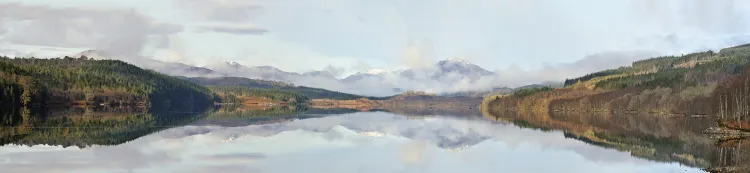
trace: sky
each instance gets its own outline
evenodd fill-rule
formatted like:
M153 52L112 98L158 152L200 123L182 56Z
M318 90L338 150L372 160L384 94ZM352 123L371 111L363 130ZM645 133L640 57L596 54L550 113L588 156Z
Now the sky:
M661 54L679 54L725 47L750 42L747 21L750 17L750 1L730 0L711 1L699 0L613 0L609 1L591 0L570 1L564 0L362 0L151 0L0 0L0 51L12 51L19 45L51 46L57 48L96 49L120 56L139 56L200 66L225 60L234 61L250 66L270 65L286 71L303 72L334 67L350 71L366 71L377 68L390 70L423 66L452 57L461 57L492 71L501 71L517 68L528 70L538 70L550 66L573 63L592 55L610 52L637 51L652 51Z

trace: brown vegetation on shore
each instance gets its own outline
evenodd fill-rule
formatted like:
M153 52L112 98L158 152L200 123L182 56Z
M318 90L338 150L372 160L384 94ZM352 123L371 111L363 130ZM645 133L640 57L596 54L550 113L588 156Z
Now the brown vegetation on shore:
M481 111L490 119L510 122L520 126L545 130L556 129L565 131L566 136L592 144L631 152L635 156L664 161L676 161L689 165L705 168L712 172L748 172L747 159L750 148L743 149L741 141L750 134L750 62L750 44L724 49L718 53L710 51L678 56L660 57L634 62L632 66L598 72L574 79L565 80L566 88L549 90L545 89L531 90L521 94L487 97L483 100ZM727 142L737 147L726 149Z
M384 101L380 100L370 100L366 98L361 98L354 100L344 100L322 99L313 99L311 102L311 106L314 108L330 109L337 108L356 109L354 110L367 111L382 107Z
M481 102L481 98L465 97L450 97L428 96L420 95L418 96L396 96L387 100L371 100L366 98L362 98L354 100L343 100L321 99L313 99L311 102L311 107L328 109L335 108L339 108L354 109L362 111L367 111L377 109L381 109L395 111L407 109L412 110L420 110L428 112L434 110L465 109L475 109Z

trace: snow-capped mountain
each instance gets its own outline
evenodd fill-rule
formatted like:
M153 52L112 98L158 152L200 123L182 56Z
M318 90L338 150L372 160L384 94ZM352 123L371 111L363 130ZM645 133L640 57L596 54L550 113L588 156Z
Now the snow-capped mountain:
M383 76L397 74L399 73L395 71L390 71L382 69L372 69L365 72L358 72L354 74L348 76L340 80L347 82L353 82L369 78L377 80L381 80Z
M332 79L336 78L333 74L327 71L309 71L311 72L306 72L302 74L303 76L314 77L321 77L332 78Z
M392 74L387 71L379 69L375 69L377 70L371 70L367 72L358 72L354 74L348 76L342 79L341 80L341 81L346 82L354 82L361 81L367 79L381 80L385 75L389 75Z
M257 79L271 80L289 82L293 82L293 79L302 76L302 74L290 72L286 72L274 67L270 66L248 66L232 61L225 61L227 60L216 63L210 64L207 67L213 70L224 73L239 77L245 77Z
M440 61L433 65L425 68L420 68L408 69L398 73L400 76L410 80L426 80L435 81L441 83L448 84L464 80L475 81L483 77L492 76L496 73L484 69L464 59L458 58L451 58L446 60Z
M473 64L466 60L461 58L449 58L451 59L444 60L437 63L436 65L439 69L439 73L443 74L450 73L456 73L462 76L473 78L477 78L483 76L487 76L494 75L494 73L490 71L486 70L482 68L477 65Z
M482 77L495 75L494 73L484 69L464 59L458 58L452 58L446 60L440 61L431 66L424 68L416 68L391 71L383 69L373 69L366 71L353 74L343 78L337 78L329 72L325 71L314 71L302 73L291 72L287 72L271 66L248 66L237 62L229 61L222 61L207 66L207 68L223 73L234 76L277 81L287 82L305 86L315 87L346 92L359 91L357 94L373 95L390 95L395 94L403 90L420 90L425 89L421 87L450 86L459 81L472 81L477 80ZM360 93L363 91L368 91L368 93Z
M372 69L367 72L365 73L372 75L376 75L384 73L388 72L386 71L388 70L380 69Z
M451 58L446 60L440 61L432 66L424 68L417 68L395 71L390 71L379 69L373 69L364 73L360 72L343 79L346 81L351 81L369 78L381 78L390 75L398 75L396 76L412 80L432 80L449 82L455 80L465 80L463 79L475 80L481 77L494 75L495 73L484 69L461 58Z

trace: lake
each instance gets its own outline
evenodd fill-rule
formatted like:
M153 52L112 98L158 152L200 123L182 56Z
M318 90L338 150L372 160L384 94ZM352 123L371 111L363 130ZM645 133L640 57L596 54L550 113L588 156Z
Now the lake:
M178 172L248 172L252 173L323 172L329 173L370 172L374 173L391 172L521 172L536 173L549 172L636 173L659 172L705 172L703 168L740 164L744 150L733 150L743 144L721 147L707 138L693 136L689 130L675 131L679 124L690 124L689 120L638 119L633 117L616 117L611 119L562 116L539 117L535 115L483 115L474 111L462 114L433 112L426 114L392 113L384 111L363 112L349 111L317 111L298 113L287 113L283 111L273 116L233 114L228 112L193 114L185 113L167 116L147 113L110 113L87 115L57 115L49 117L40 125L32 127L5 127L0 140L0 166L4 172L16 173L37 172L74 173L97 172L140 172L147 173ZM688 138L707 141L688 142ZM659 127L659 123L673 125Z

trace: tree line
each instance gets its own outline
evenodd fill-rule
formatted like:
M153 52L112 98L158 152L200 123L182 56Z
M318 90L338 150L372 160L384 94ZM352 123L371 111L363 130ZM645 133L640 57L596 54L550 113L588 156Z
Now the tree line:
M310 99L305 95L297 92L278 90L280 89L273 89L253 88L241 86L207 86L212 92L216 93L218 98L217 102L226 103L238 103L243 101L237 98L242 96L257 97L261 97L273 100L285 102L291 104L304 104L308 103Z
M301 86L297 86L287 83L256 79L252 79L239 77L225 77L213 78L197 77L187 78L187 80L205 86L239 86L253 88L270 89L274 90L287 91L299 93L306 95L309 99L324 99L347 100L352 100L362 98L367 98L373 100L385 100L391 97L369 97L345 93L323 89Z
M714 105L716 108L717 116L720 120L721 125L728 126L740 129L750 129L750 103L750 66L745 68L743 75L734 76L722 83L716 90L714 94Z
M68 57L47 59L0 57L0 98L0 102L3 108L17 110L22 108L39 107L50 105L103 105L101 104L143 106L159 110L198 110L208 108L213 101L213 95L210 90L202 86L174 77L164 75L150 70L146 70L118 60L93 60L83 56L79 58Z
M637 61L630 66L607 70L567 80L565 89L543 90L532 90L513 93L515 97L491 98L496 101L491 106L510 110L529 109L551 111L560 111L635 112L651 114L673 114L706 115L716 116L727 123L731 120L735 122L727 125L739 127L744 122L750 119L750 74L750 46L744 45L722 49L718 52L708 51L676 56L666 56ZM578 88L571 85L582 81L590 81L594 88ZM745 124L745 128L750 127L750 124Z

